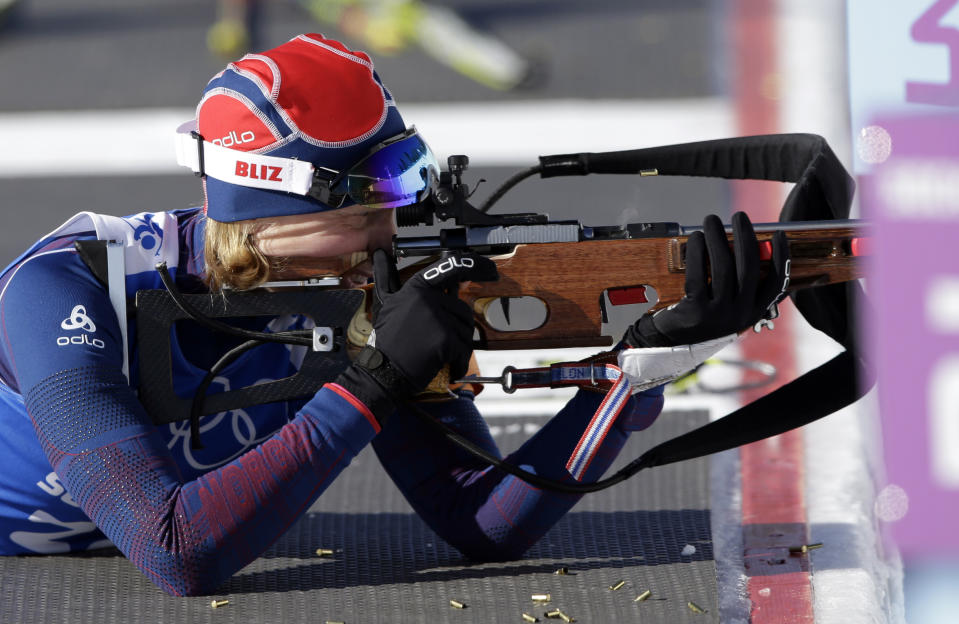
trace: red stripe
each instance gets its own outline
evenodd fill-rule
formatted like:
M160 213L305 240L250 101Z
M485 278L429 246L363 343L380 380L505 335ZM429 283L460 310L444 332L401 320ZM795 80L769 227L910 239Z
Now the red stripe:
M629 382L620 370L620 375L607 393L588 424L572 453L566 465L566 470L572 474L572 468L576 458L588 440L589 434L597 422L601 418L611 401L611 397L618 390L620 385ZM595 446L585 465L580 472L580 478L573 475L576 480L581 480L581 476L585 474L598 449L599 445L605 440L606 435L625 405L626 400L620 399L618 407L607 422L605 431L599 439L595 441ZM619 371L617 367L605 364L604 368ZM626 394L626 399L631 395Z
M353 407L363 414L373 428L377 435L381 430L380 425L368 407L343 387L335 383L327 383L325 386L333 391L349 402Z
M619 401L614 412L612 412L607 421L602 434L594 443L592 451L586 463L581 470L579 477L573 477L580 482L597 454L600 446L604 441L614 423L625 406L626 400L631 396L627 392ZM620 389L619 386L623 384L628 384L628 380L623 374L616 383L609 391L601 404L583 435L573 454L567 464L567 470L568 472L575 457L583 443L586 439L586 435L590 430L594 421L608 408L608 404L611 400L611 396Z
M801 434L795 431L741 448L742 509L744 561L753 624L813 622L812 593L806 557L789 556L788 547L807 543L807 534L803 479L804 460ZM734 0L732 20L736 77L735 95L739 135L770 134L779 130L778 93L782 78L776 65L776 4L774 0ZM784 306L774 332L763 331L761 335L751 335L741 343L744 358L766 361L776 366L781 380L790 380L796 376L795 350L792 339L793 310L790 304ZM746 211L755 222L777 220L783 197L781 185L761 182L742 182L733 184L734 209ZM757 391L744 393L742 401L749 402L773 389L765 387Z

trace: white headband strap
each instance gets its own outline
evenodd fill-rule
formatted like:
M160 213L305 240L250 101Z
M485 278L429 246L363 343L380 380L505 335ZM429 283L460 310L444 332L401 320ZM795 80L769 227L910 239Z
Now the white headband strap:
M294 159L264 155L229 149L200 139L198 134L194 135L197 126L195 120L183 124L177 129L176 140L177 164L190 168L196 174L209 176L228 183L249 187L280 191L306 196L313 182L314 166L308 162Z

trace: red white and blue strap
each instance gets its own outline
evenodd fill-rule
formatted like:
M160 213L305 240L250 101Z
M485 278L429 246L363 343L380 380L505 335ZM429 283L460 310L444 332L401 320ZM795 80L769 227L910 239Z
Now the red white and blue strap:
M606 437L610 429L631 395L629 380L616 365L606 364L601 366L589 366L581 367L587 375L597 380L601 377L612 385L577 444L566 466L567 470L575 480L581 481L586 471Z
M584 474L631 395L631 387L628 376L615 364L616 352L604 352L585 361L555 363L548 367L524 369L506 368L500 377L489 377L469 376L455 383L499 383L508 394L520 388L577 386L590 389L608 389L606 395L577 444L566 466L567 471L578 481L582 480Z

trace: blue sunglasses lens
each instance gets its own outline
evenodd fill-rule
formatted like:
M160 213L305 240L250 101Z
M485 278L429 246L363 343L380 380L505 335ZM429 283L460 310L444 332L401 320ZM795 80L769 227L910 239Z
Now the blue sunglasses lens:
M413 204L422 199L422 194L430 188L439 173L439 164L428 146L417 133L413 132L404 138L385 145L351 168L345 180L348 194L356 203L375 208L392 208Z

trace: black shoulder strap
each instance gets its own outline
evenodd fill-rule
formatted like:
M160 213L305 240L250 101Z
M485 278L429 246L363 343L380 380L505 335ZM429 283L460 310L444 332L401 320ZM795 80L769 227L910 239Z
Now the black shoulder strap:
M765 396L716 421L650 449L628 467L630 474L646 468L694 458L740 446L788 431L838 411L862 397L874 383L873 373L856 344L856 311L866 306L866 296L858 282L847 282L797 291L791 295L799 311L809 323L841 344L846 350L834 358ZM787 134L735 138L637 150L630 155L641 159L640 168L657 168L660 175L686 175L743 179L777 180L796 183L781 211L780 221L848 219L855 184L822 136L804 134Z
M94 276L105 288L108 287L108 274L107 241L103 240L78 240L73 244L80 257Z

